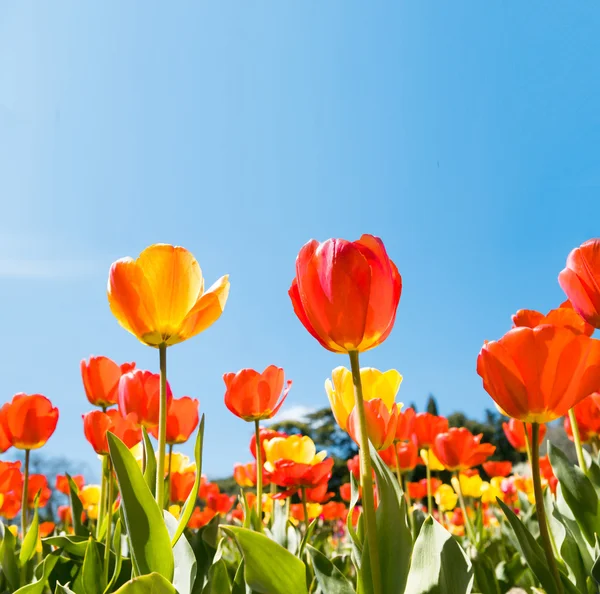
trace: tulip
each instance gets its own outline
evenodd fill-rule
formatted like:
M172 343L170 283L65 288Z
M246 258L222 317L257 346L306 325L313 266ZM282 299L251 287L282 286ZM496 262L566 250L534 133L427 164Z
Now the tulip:
M451 486L446 484L441 484L435 492L434 496L436 503L438 507L441 512L447 511L451 511L455 508L458 501L458 496L454 490Z
M68 496L70 493L70 486L69 481L67 476L63 475L57 475L56 480L55 486L56 490ZM76 475L71 477L71 478L77 487L78 491L82 489L85 483L85 478L81 475Z
M412 438L416 443L419 449L424 448L431 448L438 434L448 431L448 421L445 417L433 415L428 412L415 414L412 430Z
M510 475L512 471L512 463L509 461L488 461L483 463L483 468L486 473L490 478L499 477L506 477Z
M265 428L260 428L259 434L261 457L262 461L266 459L266 454L264 450L264 442L275 437L285 437L289 436L285 433ZM252 455L256 460L257 457L257 446L255 436L253 436L250 441L249 448Z
M156 244L145 249L136 260L125 258L113 263L110 270L107 291L110 308L120 324L144 343L159 349L160 372L160 394L157 420L153 423L140 414L141 421L147 421L149 426L159 424L156 500L161 508L164 503L164 462L166 443L166 420L168 404L166 369L166 348L194 336L207 329L222 315L229 292L229 283L227 275L222 277L206 291L200 267L193 255L182 247L163 244ZM119 406L121 407L121 396L119 392Z
M341 429L347 430L348 419L354 407L354 389L351 371L341 366L334 369L332 373L332 379L325 379L325 389L335 418ZM376 398L382 400L390 411L395 405L395 398L403 378L397 370L393 369L383 372L373 368L361 368L360 373L364 401Z
M149 371L137 369L123 375L120 379L118 387L118 403L119 411L123 417L127 417L131 413L135 414L139 423L147 428L155 427L159 424L160 408L160 376ZM172 392L167 382L166 388L167 410L172 400Z
M176 472L172 472L170 476L170 501L173 503L182 503L186 501L194 485L195 479L195 472L189 472L182 473Z
M350 473L353 474L354 478L358 481L360 480L360 460L359 455L355 455L354 457L347 460L347 466Z
M141 430L137 424L135 414L130 414L124 419L117 410L111 409L105 413L101 411L93 411L83 415L84 431L85 437L92 446L97 454L102 455L108 455L109 453L107 434L112 433L122 441L129 448L140 442L142 437Z
M198 408L199 404L197 399L193 399L187 396L179 398L173 398L168 406L166 426L166 443L170 446L185 443L190 437L197 427L199 422ZM158 440L158 426L151 426L148 431Z
M200 510L200 508L196 506L193 511L187 526L191 529L200 529L206 525L217 515L215 511L211 509L207 508L204 510Z
M27 499L27 506L30 510L34 508L36 496L39 494L38 503L38 507L42 508L46 506L50 499L52 492L48 485L48 482L46 476L42 474L30 474L28 478L26 497ZM23 487L25 490L25 486L23 483Z
M398 419L395 440L401 442L410 441L414 430L414 425L416 414L415 410L410 407L398 412Z
M525 327L534 328L540 325L553 325L568 328L578 333L583 333L590 337L595 329L589 324L574 310L570 301L567 300L561 304L559 308L551 310L548 314L544 315L538 311L523 309L518 311L512 316L513 328L518 327Z
M528 448L528 444L525 432L525 427L527 427L527 432L529 443L531 443L532 435L532 431L531 424L526 424L515 419L509 419L509 421L502 424L504 433L508 441L514 449L521 453L527 452ZM546 431L546 425L540 425L540 441L543 441Z
M511 417L530 423L546 423L564 415L581 400L593 392L600 383L600 342L582 334L577 334L568 328L545 325L532 328L523 327L512 329L499 340L486 343L482 348L477 360L477 372L482 377L484 388L503 410Z
M117 391L120 378L123 374L135 369L135 363L127 363L119 365L107 357L101 356L91 356L89 361L81 360L81 372L85 392L89 402L93 405L105 408L117 404L118 395Z
M493 504L497 502L497 498L503 500L504 495L501 489L502 477L500 476L493 476L489 482L483 482L480 490L482 503L491 503Z
M581 437L581 441L585 443L593 440L600 436L600 393L596 392L582 400L572 409ZM565 417L564 426L569 438L573 440L573 429L570 417Z
M333 497L334 493L328 491L328 483L322 483L313 488L308 488L305 490L307 502L318 503L324 503Z
M100 485L91 484L83 487L83 489L78 493L84 510L90 519L98 519L101 495L101 489ZM111 502L109 505L109 510L113 507Z
M340 487L340 496L342 500L350 502L351 498L351 492L352 490L351 483L343 483Z
M256 461L245 464L235 463L234 468L233 477L236 483L241 487L256 487L257 467ZM269 476L263 466L263 486L269 485Z
M578 248L573 249L568 257L565 269L559 275L558 279L561 287L572 304L576 312L587 322L596 328L600 328L600 239L592 239L584 243Z
M222 494L218 493L214 493L209 495L207 499L207 507L212 510L221 515L221 516L225 516L231 509L236 499L235 497L232 497L224 493Z
M309 522L320 516L323 510L323 506L318 503L308 503L305 510L303 504L292 504L290 507L290 516L296 523L301 522Z
M390 412L383 400L376 398L364 402L364 407L368 437L374 448L378 450L384 450L392 444L395 438L398 414L397 408L394 406ZM354 408L349 416L347 429L350 436L358 445L359 442L359 416L358 408Z
M466 428L463 427L459 428L450 428L447 432L439 434L436 438L433 445L433 452L446 469L452 472L466 470L473 467L481 465L486 459L494 453L496 447L491 444L480 444L482 434L475 436Z
M321 515L324 521L333 521L340 520L344 517L347 512L347 509L344 503L335 501L331 501L322 506ZM310 507L309 509L309 517L310 515Z

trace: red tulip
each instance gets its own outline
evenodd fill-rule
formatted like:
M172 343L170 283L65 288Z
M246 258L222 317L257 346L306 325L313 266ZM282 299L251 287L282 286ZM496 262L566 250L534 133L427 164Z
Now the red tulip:
M391 469L396 470L398 465L401 473L409 472L415 468L419 462L419 455L416 444L410 440L409 442L397 442L393 444L386 449L378 452L384 461Z
M284 370L271 364L261 373L252 369L244 369L236 373L226 373L223 377L226 386L225 399L225 404L230 411L237 416L247 421L253 421L272 418L279 410L284 401L292 383L289 379L284 390Z
M198 400L185 396L180 398L173 398L170 403L167 413L166 436L166 444L173 445L184 443L188 440L197 427L199 422L198 407L199 405ZM148 431L158 440L158 426L151 426Z
M208 497L207 502L207 508L212 510L224 516L230 511L233 505L236 500L236 497L230 496L224 493L225 494L212 494Z
M51 490L50 490L46 476L42 474L30 474L28 478L27 499L28 507L32 509L34 506L36 496L37 496L39 492L38 507L42 508L46 506L52 494Z
M569 300L567 300L561 304L559 308L551 310L548 314L544 315L538 311L522 309L512 316L513 327L525 327L534 328L537 326L550 324L556 326L569 328L578 333L582 333L591 336L595 329L589 324L578 314L574 310Z
M418 413L415 417L413 427L413 433L412 438L416 443L418 449L424 448L428 448L432 446L438 434L448 431L448 422L447 418L426 413Z
M358 454L352 458L347 461L347 466L350 473L353 474L357 482L360 482L360 458Z
M594 438L600 436L600 393L597 392L581 400L573 409L578 426L581 441L585 444ZM573 440L573 436L570 419L567 415L564 421L564 428L569 438Z
M307 487L311 488L316 487L330 479L334 461L331 457L315 464L307 464L299 463L289 460L278 460L273 463L273 469L270 474L272 482L282 487L286 488L286 492L277 494L282 498L291 495L301 487Z
M54 433L58 420L59 412L46 397L39 394L29 395L19 393L13 397L12 401L3 406L0 418L5 433L12 445L18 449L29 450L37 449L43 446Z
M170 501L173 503L182 503L186 501L193 487L195 480L195 472L189 472L182 473L176 472L172 472L170 476Z
M490 478L497 477L506 477L510 475L512 471L512 463L509 461L487 461L482 465L485 472Z
M395 439L398 416L398 411L397 407L393 406L391 412L387 407L383 400L377 398L370 400L364 401L364 407L367 430L369 440L377 450L383 450L390 446ZM351 438L358 444L359 442L359 420L357 407L354 407L348 419L347 431Z
M499 340L486 343L481 349L477 363L477 371L483 380L483 386L498 405L507 415L525 422L547 423L564 415L581 400L600 386L600 342L582 334L578 334L568 328L549 325L543 325L532 328L521 327L512 329Z
M103 407L108 407L117 404L118 396L118 384L121 376L126 373L135 369L135 363L127 363L119 365L107 357L101 356L91 356L89 361L81 360L81 371L84 388L87 398L92 405Z
M439 434L436 438L433 445L433 452L438 459L449 471L466 470L481 464L490 456L495 452L496 448L493 444L480 444L482 434L475 436L466 428L462 427L460 428L450 428L447 432Z
M402 287L401 277L394 263L390 260L380 239L370 235L364 235L357 241L352 242L340 239L331 239L319 244L315 239L309 242L300 250L296 262L296 276L289 291L295 313L308 331L322 346L331 351L341 353L356 351L362 352L375 347L386 339L393 327Z
M324 503L333 497L334 493L328 491L328 484L325 482L313 488L306 489L306 496L308 501L314 503Z
M112 433L122 441L129 449L141 441L142 435L141 430L137 423L137 419L135 415L131 414L124 419L117 410L111 409L105 413L97 410L83 415L84 431L85 437L92 446L97 454L106 456L109 452L107 433Z
M199 529L206 525L216 516L216 512L214 510L207 508L201 511L199 507L195 507L188 523L188 527L191 529Z
M331 501L322 506L321 517L326 521L331 521L340 520L346 515L347 511L345 504L340 502Z
M351 484L349 483L345 483L340 486L340 496L344 501L348 501L348 503L351 499Z
M409 407L399 412L395 440L398 441L409 441L413 433L416 413L414 409Z
M0 410L0 454L6 452L12 445L10 437L7 433L4 428L4 423L3 418L5 415L6 410L2 407Z
M55 486L56 490L66 495L70 495L70 488L69 484L68 477L64 475L57 475L56 480ZM81 475L77 475L70 478L74 481L79 491L83 488L85 481L84 477Z
M587 322L596 328L600 328L600 239L592 239L582 244L579 248L575 248L568 256L566 267L559 275L558 279L561 287L566 294L578 314Z
M503 428L506 438L514 449L524 454L527 450L527 443L525 435L525 430L524 423L515 419L511 419L507 422L503 423ZM546 425L540 425L539 434L539 441L542 442L546 433ZM530 444L532 437L532 429L530 423L526 426Z
M131 412L136 415L139 423L147 428L158 425L159 419L160 389L160 375L137 369L122 375L119 381L118 390L118 404L121 415L126 418ZM167 406L170 406L173 394L167 381Z

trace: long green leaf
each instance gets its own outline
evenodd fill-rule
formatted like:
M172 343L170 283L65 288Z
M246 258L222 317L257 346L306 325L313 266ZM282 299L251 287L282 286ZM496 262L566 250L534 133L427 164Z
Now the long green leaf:
M89 537L60 535L58 536L53 536L42 539L43 544L54 546L67 552L71 555L77 556L83 558L86 552Z
M471 591L473 583L473 568L465 553L453 536L430 516L424 522L414 547L412 563L409 574L405 594L467 594Z
M120 573L122 565L122 554L121 531L122 524L120 518L116 521L113 539L113 547L115 551L115 564L113 574L105 589L104 594L110 593Z
M355 591L350 582L338 568L322 553L310 545L307 545L307 551L311 558L316 580L321 588L322 592L329 594L355 594Z
M125 584L114 593L116 594L178 594L174 586L160 574L156 573L152 573L147 575L137 577Z
M103 563L98 551L97 544L90 536L87 546L82 569L82 585L84 594L97 594L103 591L105 586L103 575Z
M44 559L42 567L42 574L39 580L20 588L13 594L44 594L49 576L54 568L59 559L59 553L52 553Z
M4 537L2 549L2 571L6 578L8 583L14 592L19 586L19 582L20 578L16 552L15 553L16 544L16 540L13 534L8 528L4 527Z
M300 559L264 535L243 528L232 526L224 526L220 528L235 541L244 559L244 574L246 584L253 590L262 594L308 594L306 583L305 566Z
M182 535L191 517L197 498L201 480L203 439L205 415L203 414L201 418L194 448L196 471L195 481L191 491L182 509L178 528L173 537L171 543L173 547Z
M39 536L39 523L38 502L40 493L38 492L35 497L34 504L34 513L33 518L23 541L19 554L19 561L22 566L26 563L34 556L38 542Z
M173 553L175 565L173 583L179 594L189 594L192 592L197 572L197 562L193 551L186 537L179 539L173 549ZM177 520L170 512L165 510L164 515L167 528L171 535L176 532L178 524Z
M156 455L145 427L142 427L143 439L143 453L144 467L143 472L144 478L152 495L155 497L157 471L157 466Z
M76 484L68 473L66 473L69 485L69 494L73 526L74 532L76 536L83 536L87 537L89 533L82 522L83 506L78 494L79 490Z
M132 559L139 575L158 573L171 582L174 571L174 561L170 537L163 518L163 513L152 496L136 460L125 444L112 433L107 433L111 458L117 477L122 500L123 514L131 547Z

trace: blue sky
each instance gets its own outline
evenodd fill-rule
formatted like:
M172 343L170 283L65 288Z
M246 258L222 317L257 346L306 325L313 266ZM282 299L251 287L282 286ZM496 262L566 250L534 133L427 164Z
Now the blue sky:
M510 315L521 306L547 310L564 299L556 280L571 247L599 234L600 216L600 81L598 77L600 12L593 3L365 2L308 0L301 2L175 2L104 2L4 3L0 8L0 285L4 341L0 342L2 401L19 391L44 393L62 409L58 428L45 451L94 465L94 456L83 435L80 415L89 409L81 384L79 360L95 353L156 370L159 356L120 328L108 310L105 289L110 263L156 242L181 243L197 256L209 285L223 273L231 274L231 294L224 316L204 334L169 350L169 377L175 394L198 397L207 422L204 470L211 476L227 475L233 462L249 460L250 427L224 409L222 373L245 367L283 366L294 385L284 409L292 413L327 405L323 383L332 368L347 361L322 349L295 319L287 294L298 249L311 238L356 238L364 231L382 236L403 277L404 288L395 329L386 344L364 355L361 363L404 373L399 399L422 406L431 391L445 414L459 409L478 417L491 404L474 369L482 341L499 337L510 325Z

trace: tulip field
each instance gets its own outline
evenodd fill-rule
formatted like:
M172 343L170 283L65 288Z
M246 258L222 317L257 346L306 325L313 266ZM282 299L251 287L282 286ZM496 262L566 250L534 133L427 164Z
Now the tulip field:
M168 359L177 357L176 345L202 333L225 313L230 286L226 275L206 289L198 261L185 248L162 244L151 245L135 259L124 258L113 263L108 276L108 304L120 326L157 352L157 373L98 355L81 362L82 398L87 397L90 409L81 421L82 443L97 453L99 484L90 483L84 476L34 474L31 462L55 432L61 413L43 394L17 394L0 408L0 484L0 593L41 594L407 594L600 593L600 341L592 337L600 325L600 239L591 240L572 250L558 279L566 300L547 313L524 309L516 312L502 337L481 337L482 347L473 368L504 419L504 435L526 461L517 467L497 454L496 447L463 427L450 427L447 418L406 408L397 399L402 377L395 369L360 368L360 354L381 345L392 331L402 294L402 277L380 238L365 234L358 240L309 241L299 252L289 293L290 311L323 349L339 354L339 365L322 381L336 422L358 447L358 455L348 460L345 483L332 489L333 456L317 447L309 435L283 433L269 426L293 384L275 363L262 370L244 369L223 375L224 406L252 429L247 462L231 469L238 491L228 494L202 474L204 420L197 400L172 394L168 379ZM546 439L547 423L562 423L576 451L577 463ZM194 444L194 457L184 456L179 447L188 441ZM62 506L49 506L52 491L60 493Z

